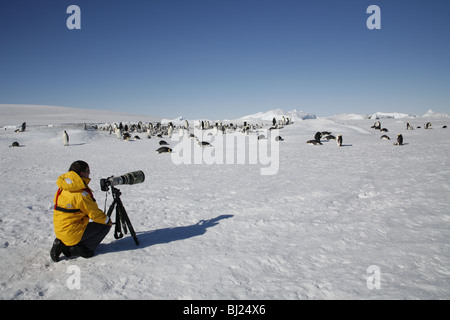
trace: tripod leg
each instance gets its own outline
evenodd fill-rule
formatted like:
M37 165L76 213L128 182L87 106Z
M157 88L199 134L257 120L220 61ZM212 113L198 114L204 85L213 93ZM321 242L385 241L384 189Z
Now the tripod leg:
M120 209L120 219L124 233L127 234L128 232L127 226L125 218L127 215L124 208L122 208L124 207L119 205L118 208L119 211Z
M127 226L130 231L130 233L133 238L136 245L139 245L139 241L138 240L135 232L130 220L122 203L120 203L119 202L118 207L120 207L120 213L125 233L127 233Z
M116 214L115 231L114 235L115 239L119 239L123 237L123 235L121 231L121 223L119 209L118 202L115 198L113 202L110 206L108 210L107 215L110 218L115 207L116 209Z
M108 210L107 215L109 217L111 217L113 211L116 204L116 203L115 199L110 206Z
M137 238L136 234L132 225L127 215L126 220L126 224L127 224L131 234L133 238L136 245L139 245L139 242Z
M123 234L121 230L121 216L119 204L117 204L116 211L115 231L114 235L115 239L119 239L123 238Z

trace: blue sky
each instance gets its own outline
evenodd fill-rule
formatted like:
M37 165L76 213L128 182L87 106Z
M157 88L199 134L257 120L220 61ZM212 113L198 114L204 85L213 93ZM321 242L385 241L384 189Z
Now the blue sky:
M168 117L232 119L245 115L277 108L288 110L297 109L323 116L345 113L371 114L378 111L423 114L430 108L438 112L450 113L450 1L446 0L239 0L60 0L47 1L25 0L1 0L0 5L0 103L50 105L119 111ZM66 25L68 6L75 4L81 8L81 30L69 30ZM369 30L365 23L370 16L366 11L371 4L381 8L381 30Z

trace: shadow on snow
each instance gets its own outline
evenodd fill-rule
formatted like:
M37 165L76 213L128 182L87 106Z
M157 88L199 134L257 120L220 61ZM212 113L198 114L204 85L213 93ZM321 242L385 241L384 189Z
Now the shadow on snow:
M192 225L169 228L165 228L151 231L141 232L136 232L139 243L138 247L136 246L129 232L125 234L123 239L116 240L107 244L100 244L96 251L96 255L106 254L110 252L116 252L140 249L154 245L168 243L187 239L205 234L208 228L218 225L220 220L233 217L233 215L221 215L217 217L209 220L201 220L197 223ZM114 232L114 227L112 227L110 232Z

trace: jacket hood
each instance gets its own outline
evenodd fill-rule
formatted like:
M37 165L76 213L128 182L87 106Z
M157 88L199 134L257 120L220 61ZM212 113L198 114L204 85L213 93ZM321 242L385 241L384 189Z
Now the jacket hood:
M58 187L64 190L71 192L75 192L83 189L87 187L90 181L90 179L80 177L77 173L73 171L69 171L58 178L56 183Z

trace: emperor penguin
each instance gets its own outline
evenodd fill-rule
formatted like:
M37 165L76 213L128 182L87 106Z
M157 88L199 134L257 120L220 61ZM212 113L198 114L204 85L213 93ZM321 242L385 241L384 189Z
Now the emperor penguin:
M69 146L69 136L67 132L65 131L64 130L63 137L64 146Z
M198 143L201 147L210 147L212 146L209 142L205 141L200 141L197 137L196 139Z
M119 128L117 128L116 133L116 135L118 139L122 139L122 130Z
M166 147L164 146L159 148L155 151L158 152L159 154L164 153L171 153L172 151L172 149L168 147Z
M374 124L373 128L377 130L380 130L381 129L381 125L380 121L376 121Z
M173 128L173 124L171 123L169 124L168 133L168 137L171 138L172 138Z
M396 145L403 145L403 138L402 134L398 134L397 141L395 144Z
M340 134L338 134L336 138L336 142L339 147L342 146L343 140L342 135Z
M321 136L322 138L322 133L320 132L316 132L315 137L314 135L314 140L317 140L315 141L320 142Z
M315 140L309 140L308 139L307 144L312 145L321 145L323 144L319 141Z

